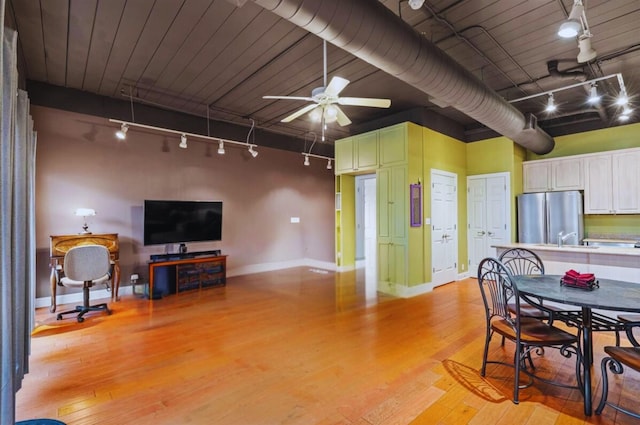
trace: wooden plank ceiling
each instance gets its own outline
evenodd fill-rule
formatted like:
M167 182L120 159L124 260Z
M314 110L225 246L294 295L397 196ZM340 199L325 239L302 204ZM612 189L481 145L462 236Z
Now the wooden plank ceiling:
M323 85L322 39L259 7L250 0L239 6L235 0L185 0L165 1L143 0L8 0L6 23L18 30L24 79L117 99L155 106L204 118L210 113L210 119L247 126L251 117L262 130L297 137L302 141L310 131L319 132L318 124L303 116L285 125L279 120L306 105L305 101L263 100L262 95L310 96L312 89ZM571 75L562 78L550 75L546 62L557 59L560 71L581 72L587 80L621 72L629 94L640 100L640 0L584 0L597 59L587 64L577 64L578 45L576 39L560 39L555 32L570 10L574 0L426 0L421 10L412 10L406 1L380 0L393 12L508 100L564 87L577 82ZM342 107L354 124L343 128L333 123L327 131L327 142L375 126L376 120L402 120L415 110L430 117L444 116L462 131L468 142L483 134L483 126L451 107L440 108L426 94L328 43L328 77L338 75L351 81L342 96L391 98L390 109L347 106ZM608 106L619 88L616 78L604 80L597 87L608 96L600 109L584 106L585 87L555 93L561 110L551 117L542 112L548 96L538 96L530 101L514 103L521 111L535 113L542 128L553 134L620 125L615 108ZM629 122L637 122L640 111L636 111Z

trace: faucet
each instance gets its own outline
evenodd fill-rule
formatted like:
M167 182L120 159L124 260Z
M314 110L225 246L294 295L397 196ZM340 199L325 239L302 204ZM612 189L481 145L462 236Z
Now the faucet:
M564 236L564 231L560 231L558 234L558 238L557 245L558 247L562 247L564 242L566 242L569 238L573 236L577 236L577 233L575 232L571 232L565 235Z

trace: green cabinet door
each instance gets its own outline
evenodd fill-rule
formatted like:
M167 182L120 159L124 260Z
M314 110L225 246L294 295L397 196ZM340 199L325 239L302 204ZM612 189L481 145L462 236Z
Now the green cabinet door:
M407 281L407 219L406 215L408 199L407 166L397 166L377 170L378 235L377 239L378 251L378 275L380 283L387 286L390 291L395 284L406 285Z
M407 124L404 123L381 129L379 131L380 167L402 164L406 163L407 159Z
M354 147L357 153L355 156L356 171L371 170L375 170L378 166L378 134L377 130L372 132L366 133L359 135L353 137L354 143Z
M345 173L352 172L354 168L354 144L352 136L344 139L336 140L334 148L335 168L335 174L338 175Z

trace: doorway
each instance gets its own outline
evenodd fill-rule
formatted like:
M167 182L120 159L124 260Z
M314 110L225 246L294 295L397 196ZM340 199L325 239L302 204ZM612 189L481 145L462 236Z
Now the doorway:
M495 173L467 177L468 197L467 195L468 245L469 269L470 275L474 275L482 259L496 256L496 249L491 246L510 242L511 227L510 222L510 173Z
M365 287L367 298L377 295L377 226L376 222L377 210L377 206L376 187L377 183L375 174L356 176L356 262L364 267L365 271Z
M431 208L432 242L432 283L434 287L457 280L457 241L458 237L457 226L457 175L449 172L431 169Z

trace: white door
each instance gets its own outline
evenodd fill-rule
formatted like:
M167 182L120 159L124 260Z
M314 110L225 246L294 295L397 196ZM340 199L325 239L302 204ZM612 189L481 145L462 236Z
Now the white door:
M509 173L497 173L488 175L470 176L467 179L468 195L467 199L468 211L468 240L469 276L475 276L478 265L484 257L496 257L496 249L492 245L510 242L510 188Z
M431 169L431 214L432 236L432 284L436 286L456 280L457 272L457 174Z

